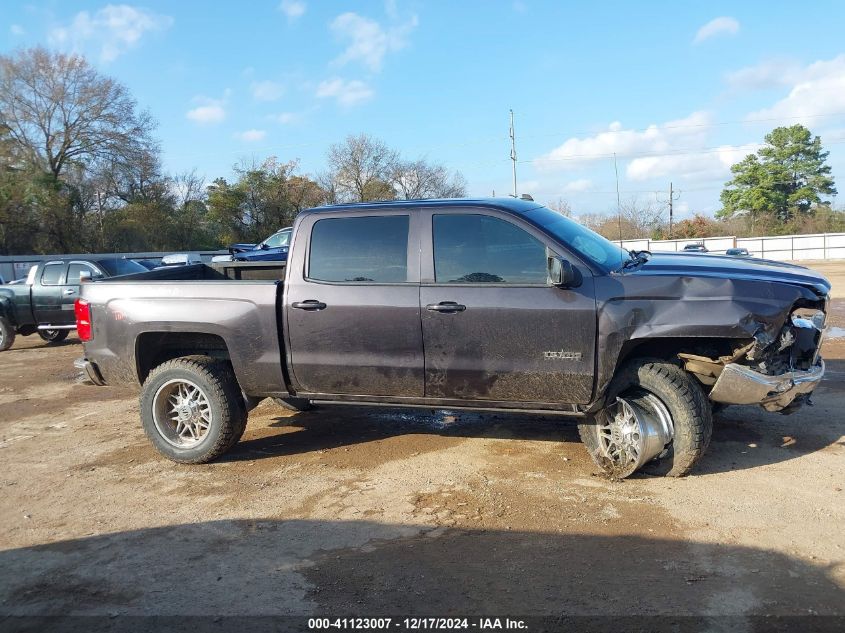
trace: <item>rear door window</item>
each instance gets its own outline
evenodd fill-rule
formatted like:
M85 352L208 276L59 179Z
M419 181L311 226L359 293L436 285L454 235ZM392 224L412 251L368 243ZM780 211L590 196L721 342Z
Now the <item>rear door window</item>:
M408 251L409 215L391 215L389 216L329 218L316 221L312 229L308 267L308 278L316 281L363 283L403 283L407 281L408 271L407 265Z
M59 285L61 280L62 274L66 265L60 261L55 263L49 263L44 266L41 277L41 284L49 286Z

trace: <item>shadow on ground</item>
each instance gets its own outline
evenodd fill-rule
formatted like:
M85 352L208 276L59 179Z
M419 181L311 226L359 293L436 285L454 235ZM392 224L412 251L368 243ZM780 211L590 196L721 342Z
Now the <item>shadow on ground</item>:
M446 437L471 437L576 443L580 443L575 418L515 414L436 411L420 409L369 408L329 405L288 417L279 417L270 425L282 429L279 433L241 441L220 461L251 461L367 443L404 435L436 435ZM791 416L765 412L758 407L729 407L716 417L712 442L697 472L702 473L727 472L790 460L837 443L844 428L812 423L819 409L807 408Z
M118 614L171 615L311 614L326 615L426 614L579 615L626 614L724 615L751 614L845 614L845 592L832 577L830 569L760 549L628 536L605 536L474 530L448 530L365 522L255 520L204 522L112 534L0 552L0 615Z

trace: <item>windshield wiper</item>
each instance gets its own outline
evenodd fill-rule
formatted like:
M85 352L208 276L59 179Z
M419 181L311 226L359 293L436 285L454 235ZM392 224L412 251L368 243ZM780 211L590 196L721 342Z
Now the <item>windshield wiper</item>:
M643 263L647 262L651 255L651 252L647 250L632 250L628 251L630 258L623 266L623 269L633 268Z

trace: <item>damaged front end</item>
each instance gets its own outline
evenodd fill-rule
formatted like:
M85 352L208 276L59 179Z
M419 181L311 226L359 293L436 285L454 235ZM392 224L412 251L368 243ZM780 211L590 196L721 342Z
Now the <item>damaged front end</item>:
M696 376L703 385L712 387L708 396L714 402L728 404L758 404L768 411L791 413L805 403L812 404L809 397L823 377L825 366L819 355L824 330L825 314L822 310L799 309L792 312L777 335L773 336L761 328L755 335L753 341L734 350L732 354L716 358L684 353L678 355L684 363L685 369Z

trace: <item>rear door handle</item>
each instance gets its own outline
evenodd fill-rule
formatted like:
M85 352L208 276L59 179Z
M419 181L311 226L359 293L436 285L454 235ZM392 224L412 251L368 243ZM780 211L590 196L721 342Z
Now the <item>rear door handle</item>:
M291 305L292 308L304 310L309 311L316 311L325 309L328 306L324 303L316 300L306 300L301 302L293 302Z
M466 306L452 301L444 301L436 304L429 304L426 306L426 310L443 313L454 313L466 311Z
M65 289L63 292L64 295L72 295L76 293L75 289Z

